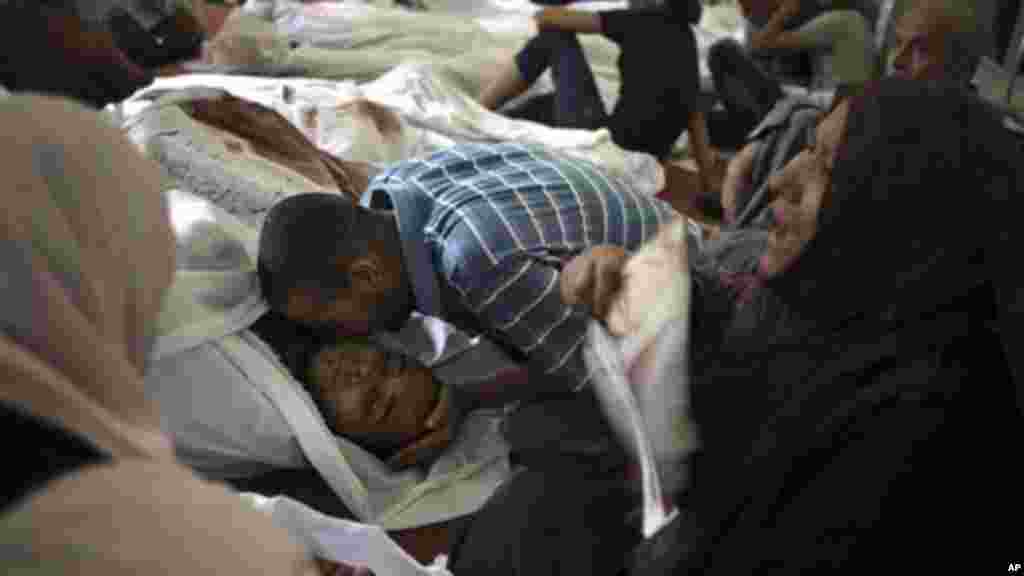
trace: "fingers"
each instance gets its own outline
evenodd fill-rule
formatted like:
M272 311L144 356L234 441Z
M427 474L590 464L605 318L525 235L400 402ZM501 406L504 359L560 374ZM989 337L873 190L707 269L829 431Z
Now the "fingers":
M453 426L447 426L441 429L431 432L417 440L412 444L402 449L388 460L389 465L397 469L403 468L417 464L428 459L445 448L451 443L453 436Z
M735 217L736 208L738 199L742 192L752 185L752 178L754 162L757 150L757 142L752 142L743 148L740 152L729 161L725 171L724 179L722 185L722 204L728 221L732 221Z
M573 258L562 270L559 277L559 285L562 301L569 305L587 305L588 283L592 281L590 270L591 262L594 256L594 249L590 249Z
M588 308L596 318L603 320L620 287L622 270L629 255L623 248L615 246L598 246L587 251L573 259L562 271L560 278L560 289L563 300L570 305L581 305Z
M612 305L619 293L622 285L622 273L628 256L623 252L609 252L594 260L592 275L593 279L592 312L596 318L603 320L607 318Z
M433 411L429 414L425 424L428 429L435 430L448 423L451 411L451 399L449 387L445 385L441 385L439 396L439 400Z

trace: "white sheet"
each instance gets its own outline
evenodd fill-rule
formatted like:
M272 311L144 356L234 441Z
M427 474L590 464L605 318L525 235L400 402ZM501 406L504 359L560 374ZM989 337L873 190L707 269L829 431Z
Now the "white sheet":
M302 4L293 0L264 0L246 4L246 15L273 23L280 42L254 62L245 62L247 73L263 75L287 75L365 82L378 78L402 64L425 64L447 71L454 86L474 99L503 63L507 63L535 31L530 16L539 8L526 0L492 0L471 3L466 0L426 0L431 12L416 12L356 2ZM707 54L712 43L727 36L739 40L743 37L742 21L734 5L705 6L703 19L695 29L698 48L701 89L713 94L713 84L707 64ZM580 40L596 77L599 91L608 109L614 106L618 94L617 45L598 35L583 35ZM546 73L524 97L552 90L550 73ZM586 9L603 9L623 6L625 2L585 2L575 6ZM677 142L676 153L686 153L686 134ZM210 71L230 72L231 66ZM279 49L290 41L293 49Z
M428 566L421 565L394 542L380 527L329 517L286 497L266 498L256 494L242 494L243 501L269 515L274 523L288 530L297 541L304 544L315 556L330 560L369 567L375 574L391 576L452 576L447 567L447 557L440 556Z
M352 81L342 81L201 74L159 79L123 105L130 131L138 144L180 178L191 177L190 187L255 226L271 204L287 194L318 190L314 184L290 171L284 171L259 158L241 157L228 151L222 139L208 137L210 130L167 105L190 96L173 93L188 88L215 87L271 108L289 120L320 148L343 159L364 161L382 165L425 154L459 142L514 140L542 144L599 164L639 192L652 195L662 188L664 175L659 163L651 155L623 150L613 143L607 130L592 131L557 129L526 121L511 119L484 109L455 85L454 73L444 65L408 64L399 66L375 81L359 85ZM353 118L350 110L342 106L362 97L399 113L402 122L400 134L383 137L372 126ZM304 119L313 114L319 119L313 128ZM223 185L215 185L217 177L223 177ZM154 104L148 98L162 94Z

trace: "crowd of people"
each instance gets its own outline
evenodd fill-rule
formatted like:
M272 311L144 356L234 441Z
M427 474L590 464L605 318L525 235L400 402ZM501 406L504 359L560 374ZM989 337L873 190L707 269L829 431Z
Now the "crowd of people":
M992 50L989 12L959 0L913 0L899 4L891 35L878 38L879 2L788 0L738 2L750 29L746 42L721 41L708 54L716 99L744 136L731 150L715 150L699 85L699 56L693 29L704 8L698 0L670 1L596 13L559 5L537 10L537 32L478 96L483 108L564 128L607 129L617 145L671 163L675 142L688 132L701 178L695 193L722 205L723 222L711 229L597 164L537 144L468 142L368 172L348 194L298 193L272 206L259 231L257 278L268 312L252 327L310 392L332 431L354 441L397 469L424 465L453 441L466 414L482 406L510 406L504 428L516 471L477 513L456 523L446 553L453 574L720 574L940 566L955 558L1002 569L1020 544L1011 519L1023 509L1012 466L1023 410L1024 289L1014 267L1022 148L970 86L978 61ZM175 245L159 169L95 111L150 83L161 67L194 57L205 36L204 2L17 2L0 2L0 47L8 56L30 49L43 63L10 57L0 65L0 120L8 195L1 228L0 422L21 444L0 499L0 564L6 573L366 573L365 567L323 563L222 485L204 480L177 460L158 405L144 386L162 301L174 275ZM700 449L679 463L689 481L676 494L680 514L650 539L640 537L630 459L599 408L584 351L585 331L637 287L623 279L628 258L675 218L686 219L684 254L693 281L687 347L691 416L699 431ZM523 369L482 394L447 385L420 364L371 337L400 329L414 314L435 317L493 342ZM607 111L578 37L599 33L619 46L620 93ZM555 92L510 107L549 68Z

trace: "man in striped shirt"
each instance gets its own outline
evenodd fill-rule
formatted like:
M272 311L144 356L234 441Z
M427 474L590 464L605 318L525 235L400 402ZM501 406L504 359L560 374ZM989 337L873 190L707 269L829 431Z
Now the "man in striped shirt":
M335 195L309 194L288 198L272 208L261 231L259 269L263 292L272 307L297 322L324 327L341 334L359 334L399 328L413 310L443 319L469 333L482 333L525 361L534 375L539 371L565 382L573 390L583 387L590 378L581 353L587 314L562 302L557 284L562 264L589 247L608 244L635 250L676 213L666 202L636 192L594 164L537 146L510 143L492 144L463 144L420 158L398 163L373 178L358 207Z

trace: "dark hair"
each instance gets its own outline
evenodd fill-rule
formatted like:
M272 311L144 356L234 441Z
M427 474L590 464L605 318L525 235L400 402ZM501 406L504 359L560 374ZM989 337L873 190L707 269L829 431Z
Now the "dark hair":
M371 240L368 234L362 234L362 221L359 207L351 201L339 195L323 193L310 193L289 197L276 204L268 213L260 233L257 269L262 293L272 309L279 311L284 309L290 291L301 288L316 297L325 299L333 292L350 286L350 276L341 264L369 253Z
M249 329L275 352L279 359L295 379L304 382L308 368L315 354L323 347L325 342L329 340L329 336L313 329L302 326L289 320L277 312L269 311L258 319Z

